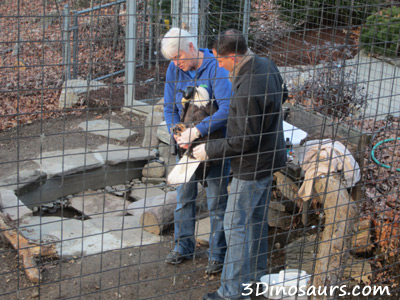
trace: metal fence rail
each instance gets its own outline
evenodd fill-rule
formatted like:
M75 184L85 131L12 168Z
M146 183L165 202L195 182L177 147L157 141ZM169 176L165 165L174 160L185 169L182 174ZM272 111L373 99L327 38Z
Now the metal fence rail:
M221 286L221 273L208 274L210 231L213 238L210 185L204 185L204 176L192 185L170 184L185 178L185 170L171 177L178 160L166 119L168 100L163 97L169 84L174 86L174 95L184 92L176 86L183 81L171 80L179 71L167 72L172 63L161 54L161 40L172 27L186 28L202 50L211 49L218 34L232 27L243 34L252 52L275 62L288 89L288 98L278 115L282 117L287 165L272 174L271 188L262 187L272 196L268 204L256 206L255 211L263 215L267 231L249 242L256 243L268 238L267 254L259 250L253 260L268 258L262 271L277 283L284 281L289 287L300 273L303 280L298 283L306 289L338 287L335 294L317 299L399 299L399 264L400 78L400 1L220 0L102 1L98 0L10 1L0 1L0 272L0 299L202 299L204 294L216 291ZM178 230L190 232L190 226L178 226L180 203L184 186L192 196L189 202L194 233L176 238ZM220 170L217 176L219 190L227 182L227 191L215 198L239 197L236 168L226 173ZM176 244L187 238L194 242L194 251L179 265L164 262ZM222 213L226 226L231 212L240 213L238 208ZM226 128L241 119L231 113ZM237 255L249 245L243 243L234 248ZM274 113L261 112L261 120L272 118ZM257 166L263 145L257 144ZM263 295L252 295L252 299L264 299L271 290ZM205 83L192 79L196 88ZM247 152L237 156L245 162ZM250 174L239 170L239 177ZM203 78L207 84L215 78ZM224 253L225 245L216 247ZM234 161L235 155L224 157ZM238 263L247 258L236 257Z

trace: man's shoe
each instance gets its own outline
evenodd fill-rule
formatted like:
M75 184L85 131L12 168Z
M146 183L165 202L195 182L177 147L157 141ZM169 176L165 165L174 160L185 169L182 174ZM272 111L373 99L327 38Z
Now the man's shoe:
M203 300L226 300L226 298L223 298L219 296L218 292L213 292L215 293L209 293L203 296Z
M203 296L203 300L249 300L252 299L248 297L236 298L226 298L222 297L217 293L219 292L215 292L213 293L209 293Z
M216 274L221 272L223 268L223 264L224 263L213 260L209 260L208 263L207 267L205 271L205 273L209 275Z
M188 259L189 257L185 255L183 255L178 252L174 250L172 250L166 257L165 262L170 264L177 265L175 264L180 264L184 259Z

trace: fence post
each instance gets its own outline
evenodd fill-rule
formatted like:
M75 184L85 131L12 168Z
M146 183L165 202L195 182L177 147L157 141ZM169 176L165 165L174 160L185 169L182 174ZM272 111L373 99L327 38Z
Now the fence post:
M180 0L172 0L172 27L176 27L180 28L180 19L179 21L180 13Z
M207 34L207 14L208 0L200 0L200 4L199 15L200 23L199 28L200 26L199 33L199 45L201 48L205 48L208 46L207 43L208 39Z
M78 75L79 62L78 55L79 46L78 41L78 32L79 34L78 25L78 16L77 11L73 11L73 25L72 29L73 33L73 79L77 79Z
M244 5L244 10L243 8L244 13L243 18L243 29L242 31L244 36L246 40L247 43L248 41L248 36L250 17L250 11L251 9L250 4L250 0L245 0Z
M141 64L145 65L145 55L146 49L145 45L146 39L146 25L147 7L147 0L144 0L144 12L142 22L143 26L142 47L141 52L142 50L141 60Z
M70 80L71 78L71 73L70 69L71 63L70 42L70 9L68 4L65 4L63 12L63 21L62 38L63 48L62 46L63 52L63 56L64 76L64 80Z
M154 25L153 27L154 18L153 14L154 12L153 7L153 3L150 3L149 8L149 44L148 63L148 69L150 70L152 67L153 48L153 31Z
M125 55L126 59L125 66L125 94L124 105L127 107L133 105L135 96L135 88L136 66L136 27L137 23L136 8L136 0L127 0L127 12L126 39L126 48Z

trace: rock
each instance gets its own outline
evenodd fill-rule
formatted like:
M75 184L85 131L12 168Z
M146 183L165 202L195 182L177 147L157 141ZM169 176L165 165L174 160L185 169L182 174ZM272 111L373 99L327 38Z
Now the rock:
M161 122L157 129L157 136L160 141L169 145L171 144L171 135L168 130L168 128L165 121L164 121L162 122Z
M77 128L80 128L88 133L105 137L109 139L114 139L120 141L126 141L134 139L138 136L138 132L130 129L125 128L121 125L117 123L105 120L93 120L91 121L86 121L79 124Z
M159 178L164 177L165 173L165 168L164 164L157 162L151 162L143 167L143 169L142 173L143 177L152 178Z
M127 193L130 189L131 188L125 185L115 185L117 186L113 186L110 192L110 193L121 197L126 196Z
M270 227L275 227L286 230L290 227L292 218L292 215L288 214L289 213L279 211L269 208L268 211L268 223Z
M271 200L269 204L269 209L271 209L282 212L285 212L286 208L284 205L277 201L273 201Z
M74 79L64 82L61 94L59 98L59 108L63 109L64 108L70 108L79 101L79 95L85 93L89 90L95 90L108 87L103 83L98 81L90 81L89 84L87 80Z
M156 104L155 106L154 104L154 112L158 112L163 113L164 111L164 98L161 98Z
M159 185L163 183L165 183L166 179L167 178L161 177L163 178L154 178L146 177L142 177L142 182L146 184L152 184Z
M145 131L144 138L142 143L142 147L150 149L153 148L157 147L159 143L159 140L157 136L157 132L159 125L163 122L164 118L163 113L161 112L154 112L146 116L147 117L145 123Z
M42 154L42 156L36 159L41 165L41 169L46 173L48 178L56 176L61 176L89 170L97 168L102 166L103 162L95 157L93 154L89 153L88 154L84 148L76 148L78 149L73 149L61 151L56 151L46 152Z
M166 167L166 175L168 175L171 171L176 163L176 155L172 155L172 147L174 146L160 142L158 149L160 154L160 158L163 158L165 167Z
M100 155L102 160L107 164L112 165L116 165L123 162L130 161L142 161L140 160L147 161L156 158L154 151L147 149L136 147L124 147L111 144L104 144L97 147L96 151L92 151L97 155Z
M83 196L75 197L69 200L69 205L86 216L88 216L91 218L101 218L113 216L120 216L125 214L127 206L131 203L122 198L106 193L104 194L87 195Z
M144 199L150 198L156 196L164 196L165 194L166 193L162 190L156 187L149 187L145 185L136 187L134 187L131 192L130 197L137 201Z
M31 210L25 206L23 202L19 200L12 190L0 189L0 207L5 215L8 215L11 219L15 221L22 218L33 215L32 214L32 210Z

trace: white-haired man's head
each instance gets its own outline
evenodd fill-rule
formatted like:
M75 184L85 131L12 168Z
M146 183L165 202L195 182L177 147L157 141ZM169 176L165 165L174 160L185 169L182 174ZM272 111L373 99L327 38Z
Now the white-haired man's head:
M198 50L197 45L196 37L191 34L185 30L177 28L171 28L164 36L161 41L161 51L163 55L166 59L172 60L176 66L185 71L193 70L197 68L199 59L203 55L200 55Z
M164 57L170 60L181 50L186 51L184 52L189 52L190 44L191 43L197 52L197 44L195 36L186 31L186 30L174 27L169 30L164 36L161 42L161 51Z

